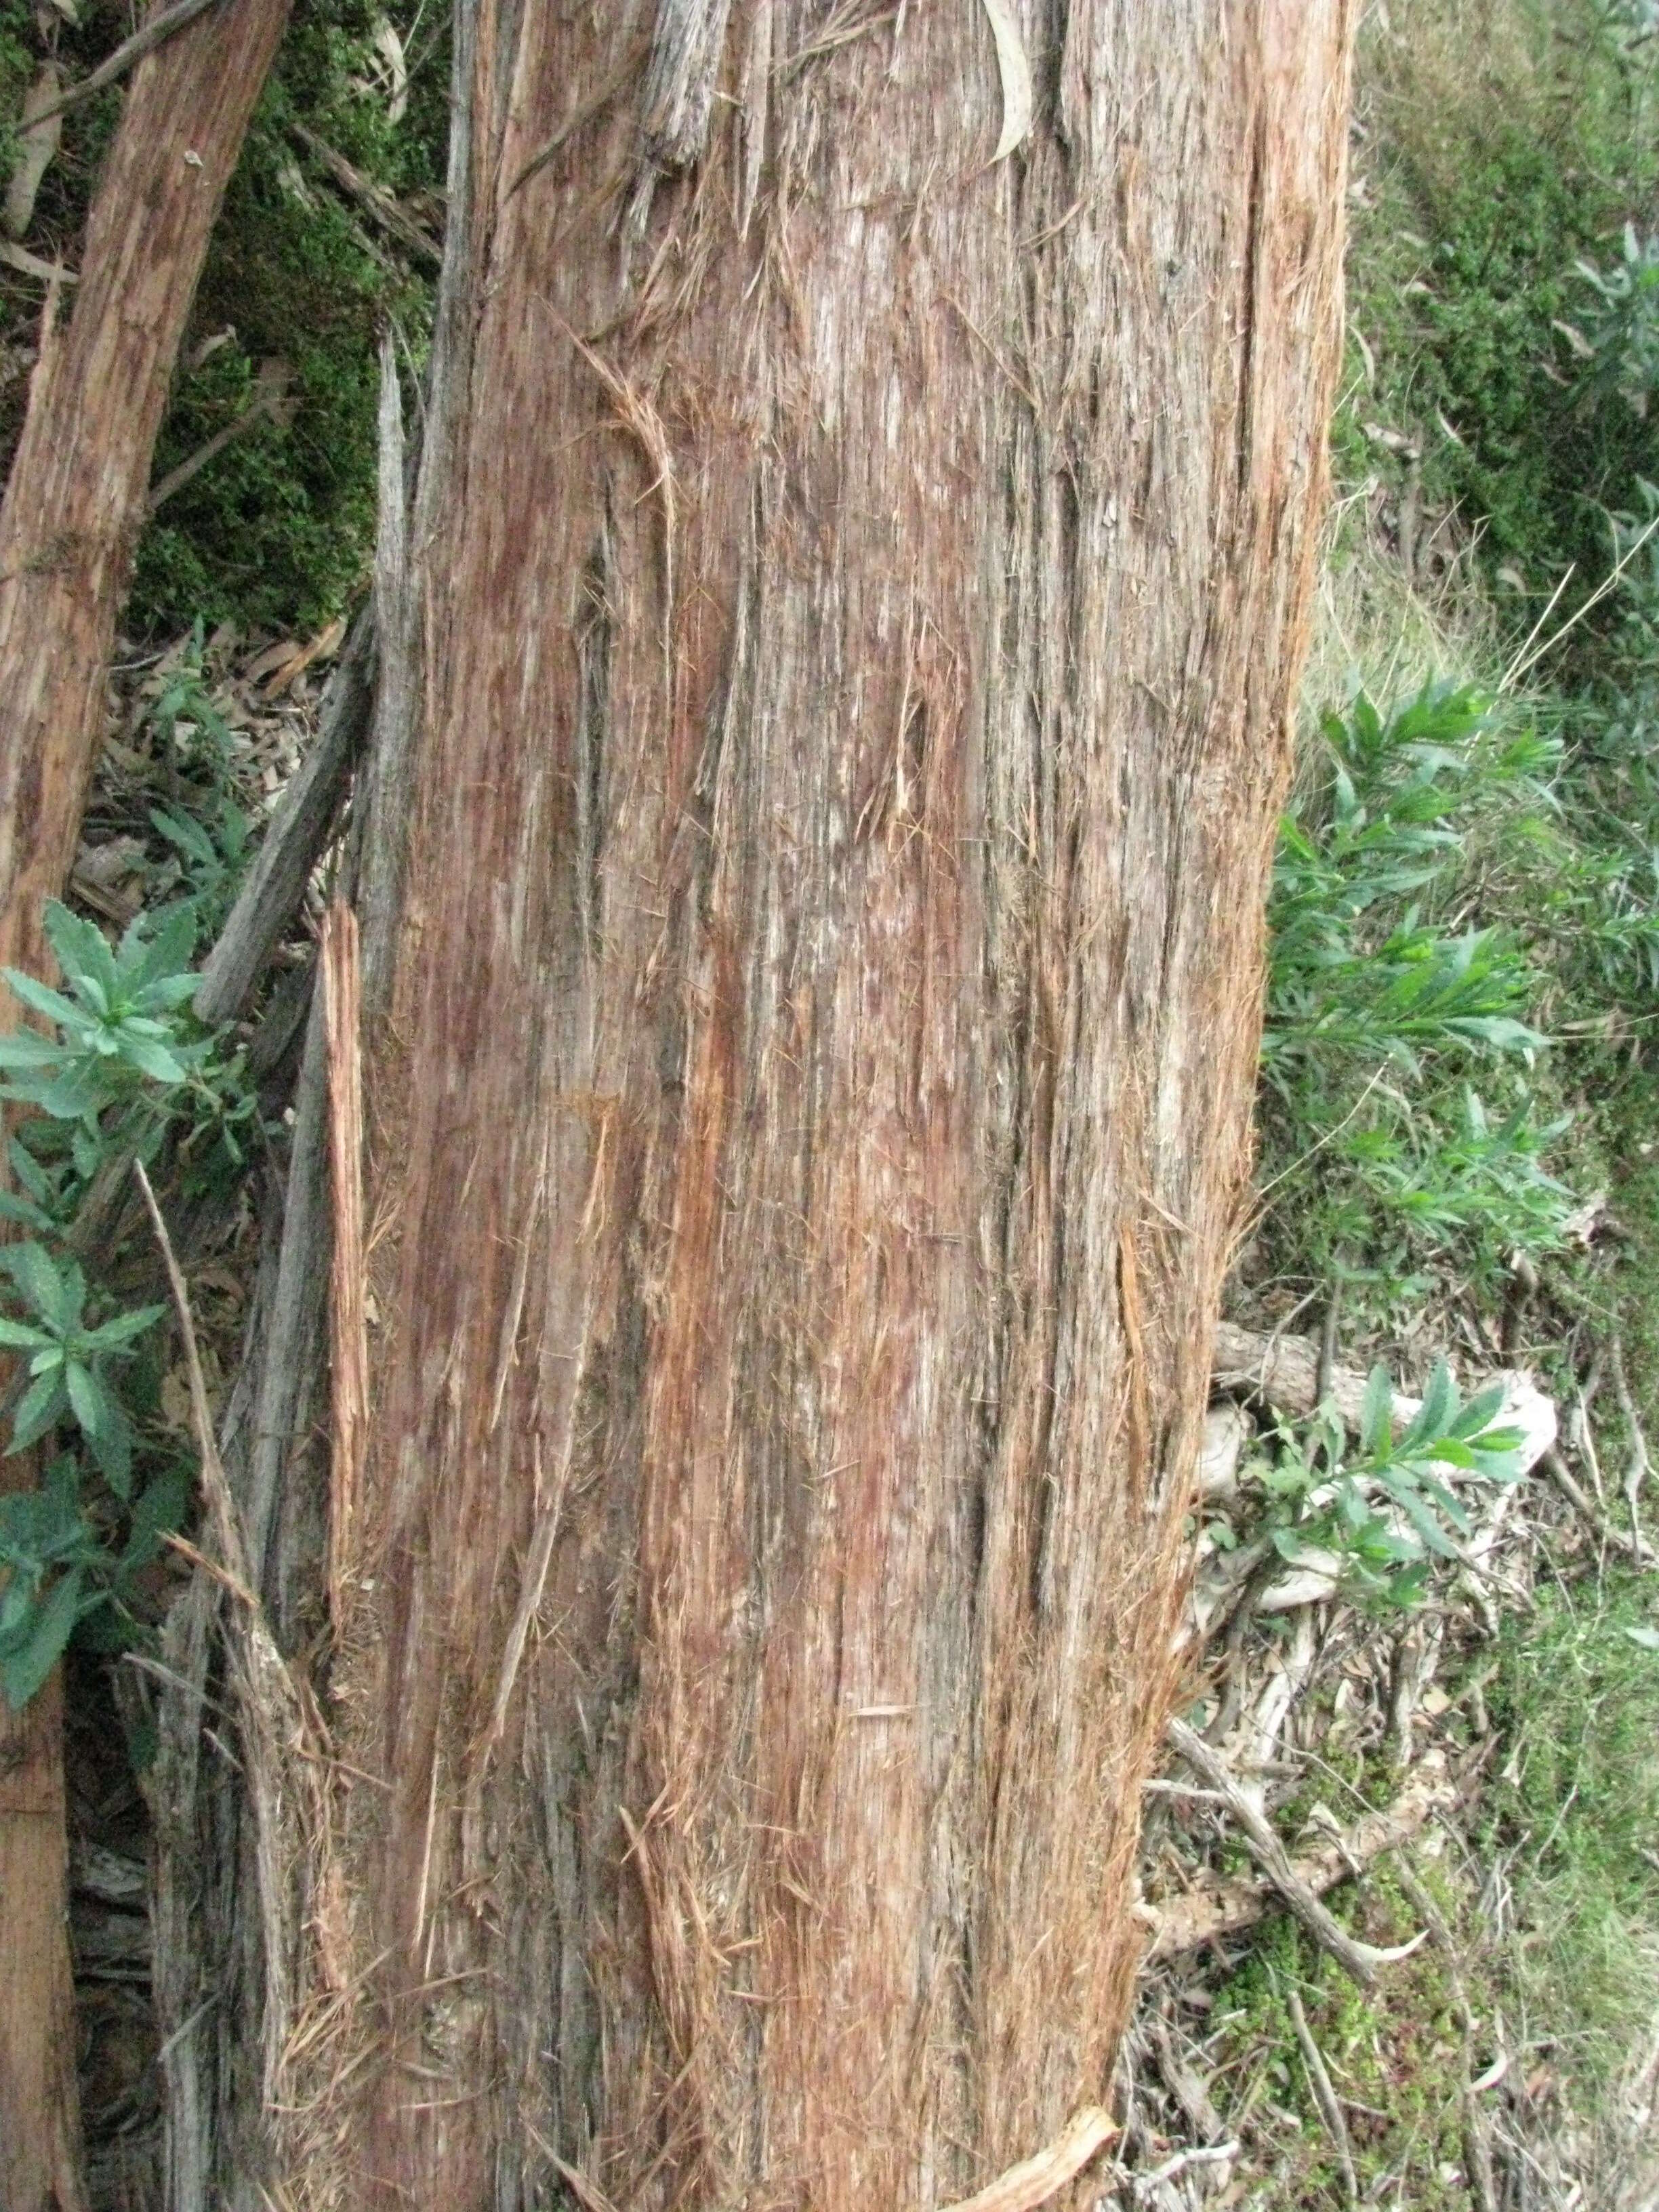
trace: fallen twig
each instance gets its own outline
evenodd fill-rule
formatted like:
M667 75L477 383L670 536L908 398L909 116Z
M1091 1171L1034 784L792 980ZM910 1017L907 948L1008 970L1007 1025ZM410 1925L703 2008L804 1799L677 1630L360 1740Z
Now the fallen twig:
M291 417L294 404L289 397L293 373L281 362L266 362L258 372L253 397L241 415L214 434L155 484L149 492L146 512L150 517L225 449L268 418L281 424Z
M1624 1552L1639 1564L1654 1559L1655 1550L1637 1528L1627 1532L1618 1528L1598 1508L1572 1475L1560 1453L1553 1449L1544 1455L1540 1465L1601 1542Z
M1424 1758L1391 1804L1359 1820L1316 1851L1298 1855L1289 1863L1297 1879L1313 1895L1320 1897L1384 1853L1413 1840L1453 1793L1443 1757L1432 1751ZM1259 1923L1281 1895L1272 1881L1242 1877L1209 1877L1185 1894L1156 1909L1157 1929L1146 1954L1149 1960L1173 1957L1240 1932ZM1217 1790L1206 1796L1231 1807L1231 1801Z
M377 185L345 157L304 125L296 121L289 125L292 136L328 173L337 185L361 205L393 239L432 266L440 266L442 259L442 246L398 204L390 192Z
M253 1814L264 1978L264 2095L272 2107L283 2102L288 2039L295 2009L297 1957L307 1917L309 1860L325 1832L319 1781L320 1758L304 1698L271 1634L251 1576L241 1525L216 1443L186 1288L162 1215L141 1160L132 1164L162 1257L183 1341L192 1419L201 1463L201 1484L220 1557L216 1577L236 1595L226 1634L242 1737L244 1767Z
M1620 1409L1626 1425L1629 1439L1629 1458L1622 1489L1630 1513L1632 1545L1641 1544L1638 1508L1641 1490L1653 1467L1650 1452L1625 1370L1621 1339L1615 1335L1608 1348L1609 1364Z
M1237 2139L1231 2139L1213 2145L1188 2147L1146 2173L1129 2178L1131 2189L1137 2202L1146 2202L1159 2187L1192 2168L1224 2162L1239 2155L1241 2146Z
M1358 2200L1358 2185L1352 2145L1341 2107L1322 2056L1310 2027L1298 1992L1292 1987L1285 1990L1287 2008L1315 2097L1337 2155L1346 2197L1351 2203Z
M0 239L0 262L25 276L49 285L76 283L79 273L58 262L48 262L12 240Z
M173 5L158 9L88 76L67 87L30 119L35 125L64 112L93 97L124 76L135 64L216 3L216 0L173 0Z
M948 2212L1030 2212L1050 2199L1093 2159L1105 2142L1118 2130L1103 2109L1092 2106L1079 2112L1056 2141L1030 2159L1014 2166L971 2197L948 2208Z
M1304 1416L1327 1401L1350 1429L1359 1428L1369 1377L1357 1369L1332 1365L1327 1387L1322 1391L1322 1348L1311 1338L1289 1334L1266 1335L1221 1322L1216 1329L1212 1354L1212 1382L1217 1388L1257 1393L1282 1413ZM1523 1374L1504 1369L1483 1379L1505 1383L1505 1400L1498 1419L1522 1429L1528 1439L1518 1455L1522 1472L1528 1470L1556 1437L1554 1407ZM1395 1422L1407 1423L1421 1410L1421 1400L1396 1391L1392 1401Z
M1251 1852L1291 1911L1312 1936L1337 1960L1354 1978L1368 1987L1375 1979L1378 1966L1408 1956L1425 1938L1420 1935L1405 1946L1380 1948L1361 1942L1342 1928L1298 1873L1277 1832L1242 1789L1223 1759L1191 1727L1172 1717L1165 1729L1172 1747L1224 1798Z

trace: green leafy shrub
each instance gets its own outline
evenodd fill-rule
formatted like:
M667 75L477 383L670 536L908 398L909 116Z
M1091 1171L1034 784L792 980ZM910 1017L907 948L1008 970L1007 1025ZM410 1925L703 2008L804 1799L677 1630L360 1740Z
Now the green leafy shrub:
M1540 981L1516 931L1468 914L1480 837L1548 806L1558 747L1497 724L1479 693L1431 686L1389 713L1360 694L1346 715L1328 714L1322 727L1324 773L1303 795L1283 825L1269 903L1269 988L1262 1050L1265 1180L1286 1234L1321 1273L1371 1284L1383 1301L1419 1294L1429 1261L1492 1279L1514 1249L1547 1249L1571 1201L1545 1162L1565 1123L1538 1110L1534 1070L1545 1040L1529 1017Z
M1353 322L1366 341L1359 388L1339 427L1339 452L1350 482L1371 471L1399 481L1407 464L1373 435L1376 420L1418 457L1424 503L1456 511L1478 533L1486 572L1538 594L1571 574L1565 606L1582 602L1605 568L1605 510L1625 502L1637 477L1659 475L1659 422L1630 403L1645 345L1646 287L1622 258L1626 228L1651 207L1655 157L1640 113L1651 100L1656 46L1601 0L1553 0L1548 8L1504 7L1503 46L1474 60L1432 0L1406 0L1375 55L1386 147L1371 159L1353 233Z
M142 1626L134 1602L140 1578L189 1505L191 1480L170 1449L140 1450L131 1391L118 1371L165 1310L159 1303L128 1307L88 1278L71 1245L93 1191L136 1158L170 1161L177 1188L198 1193L240 1170L258 1109L237 1053L192 1018L197 909L189 901L135 921L114 948L95 926L52 902L45 928L61 970L61 989L7 969L10 989L48 1028L0 1035L1 1096L32 1109L9 1146L15 1188L0 1194L0 1209L33 1233L0 1249L12 1312L0 1312L0 1343L21 1368L9 1402L11 1454L68 1437L40 1491L0 1496L0 1688L14 1708L27 1700L76 1629L118 1647Z
M1335 1555L1354 1595L1401 1607L1421 1601L1435 1559L1456 1561L1461 1556L1456 1539L1471 1532L1467 1513L1448 1482L1454 1474L1498 1483L1516 1479L1521 1433L1498 1422L1504 1391L1495 1384L1464 1403L1443 1360L1437 1363L1419 1409L1397 1436L1394 1429L1394 1383L1385 1366L1374 1367L1369 1380L1356 1450L1350 1450L1343 1422L1328 1405L1304 1423L1272 1431L1258 1472L1272 1502L1267 1525L1278 1553L1290 1562L1304 1560L1311 1549Z

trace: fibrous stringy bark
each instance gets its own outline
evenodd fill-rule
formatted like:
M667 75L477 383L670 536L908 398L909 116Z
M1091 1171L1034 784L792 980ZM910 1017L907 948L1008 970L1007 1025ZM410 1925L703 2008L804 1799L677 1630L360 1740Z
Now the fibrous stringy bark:
M1019 2164L1103 2090L1136 1960L1128 1902L1139 1784L1160 1729L1215 1294L1247 1162L1264 884L1306 614L1336 334L1348 9L1273 0L1084 6L1020 18L1042 106L1026 146L1000 166L997 58L980 11L933 8L825 22L805 4L709 6L715 94L676 175L641 173L643 113L696 117L701 94L664 104L662 9L461 11L468 198L451 204L439 374L469 397L437 442L447 526L410 532L397 725L409 740L408 885L386 1009L368 1005L374 1407L348 1572L359 1593L334 1675L338 1806L365 1995L332 2014L307 2155L280 2177L296 2201L531 2203L567 2170L615 2203L814 2207L950 2203Z

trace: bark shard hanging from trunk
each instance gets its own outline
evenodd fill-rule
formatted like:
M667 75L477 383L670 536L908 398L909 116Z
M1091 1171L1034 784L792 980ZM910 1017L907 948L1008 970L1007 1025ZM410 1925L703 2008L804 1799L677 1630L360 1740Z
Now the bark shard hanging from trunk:
M295 2203L536 2203L565 2176L629 2207L942 2205L1016 2166L1104 2090L1134 1971L1137 1795L1163 1723L1216 1294L1247 1168L1265 883L1306 623L1337 335L1349 7L1235 0L1018 12L1040 109L1018 155L988 168L1003 118L996 45L982 9L915 9L825 26L813 7L730 0L702 162L656 188L629 255L644 98L629 74L647 10L517 10L462 7L465 203L452 204L435 378L452 405L422 464L402 598L417 646L394 677L409 749L403 912L384 1011L368 1004L374 1411L348 1559L355 1600L333 1674L337 1812L364 1995L318 2015L316 2100L288 2144Z

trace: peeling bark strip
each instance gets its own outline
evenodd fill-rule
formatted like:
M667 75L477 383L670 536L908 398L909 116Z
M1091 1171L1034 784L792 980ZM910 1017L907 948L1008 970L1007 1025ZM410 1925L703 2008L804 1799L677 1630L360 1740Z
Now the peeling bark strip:
M643 125L647 147L652 159L667 169L682 169L699 158L704 150L730 0L659 0L646 91Z
M359 1594L333 1685L353 1950L297 2130L311 2149L272 2181L295 2204L520 2206L579 2195L623 2207L925 2212L985 2190L1104 2094L1140 1942L1128 1907L1140 1786L1162 1729L1217 1287L1247 1170L1265 886L1313 571L1336 341L1350 7L1342 0L1085 0L1010 9L1040 98L1024 145L998 166L1003 70L979 5L828 9L804 0L523 9L471 0L460 11L465 191L453 194L430 422L402 593L414 645L385 651L407 750L405 902L384 1014L368 997L373 1410L349 1573ZM671 21L709 40L708 131L693 168L636 191L659 81L634 58Z
M325 916L319 955L327 1039L330 1163L333 1233L331 1264L332 1418L328 1587L330 1617L337 1636L344 1631L347 1601L346 1562L350 1555L352 1525L357 1507L368 1406L362 1177L362 1115L360 1045L361 999L357 921L350 907L337 896Z
M40 970L44 900L62 891L71 864L103 713L106 671L173 363L214 218L289 11L289 0L228 0L149 55L135 73L94 202L69 328L58 328L58 287L50 289L26 422L0 513L0 965ZM0 1708L0 2202L9 2212L73 2212L80 2205L73 2014L65 1929L67 1908L60 1729L56 1682L17 1717ZM13 1024L18 1010L9 992L0 993L0 1024ZM11 1462L0 1480L28 1480L27 1462Z

